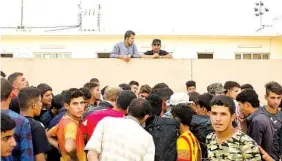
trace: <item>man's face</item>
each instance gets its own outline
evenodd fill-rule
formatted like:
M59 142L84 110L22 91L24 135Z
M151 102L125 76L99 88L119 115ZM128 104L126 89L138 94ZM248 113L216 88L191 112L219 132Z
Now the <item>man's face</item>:
M201 108L200 105L196 105L195 103L195 111L197 115L202 115L206 114L206 109L205 108Z
M41 111L42 107L42 103L41 96L39 96L38 99L35 99L32 106L34 111L34 115L36 116L40 116Z
M268 106L272 107L270 108L278 109L279 105L280 105L282 96L274 93L270 91L268 94L268 95L265 96L265 98L268 104Z
M18 76L16 80L15 80L13 85L15 89L21 90L21 89L25 88L27 84L26 85L26 81L24 77L22 76Z
M154 53L159 53L161 46L162 45L158 42L156 42L152 44L152 49Z
M131 91L136 94L137 93L138 87L137 85L131 85Z
M249 103L244 103L238 102L238 103L240 109L240 113L241 111L245 117L249 116L250 114L250 107Z
M191 87L187 87L187 92L190 93L196 92L196 87L194 86L189 86Z
M130 35L130 37L127 37L126 40L129 45L132 45L134 42L135 36L134 35Z
M14 138L14 130L7 130L9 131L1 132L1 157L5 157L10 156L13 149L16 146L16 142Z
M148 97L149 95L149 93L142 92L144 93L139 93L139 98L143 98L144 99Z
M211 115L210 115L212 126L216 132L223 132L227 130L231 125L232 127L232 121L234 120L235 116L236 115L231 115L231 114L228 107L215 105L211 107Z
M75 98L71 99L71 101L69 105L67 104L65 104L65 108L67 109L69 114L74 117L78 119L83 115L85 108L85 101L83 97L77 97L79 98Z
M53 97L52 92L53 91L47 91L43 94L42 101L43 105L48 105L48 107L50 107L52 102Z
M233 97L231 98L236 99L237 95L241 92L241 89L237 87L235 87L233 88L229 90L228 89L228 93L229 97Z
M92 97L93 97L97 100L101 99L100 98L100 90L98 85L97 87L93 88L92 91Z

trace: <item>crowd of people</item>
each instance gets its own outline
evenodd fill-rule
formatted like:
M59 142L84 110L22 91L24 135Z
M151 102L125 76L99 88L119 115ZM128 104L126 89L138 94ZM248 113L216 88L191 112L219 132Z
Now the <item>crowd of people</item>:
M186 92L175 92L166 83L159 83L152 87L148 85L140 85L136 80L128 83L122 83L118 86L107 86L101 89L99 79L93 78L82 87L66 89L55 96L52 91L52 87L45 83L34 86L29 85L23 73L16 72L6 77L2 71L1 74L1 118L1 161L199 161L203 160L218 161L279 161L282 156L282 114L281 109L282 88L279 83L272 81L265 84L265 93L266 105L261 104L258 95L252 85L248 84L241 85L234 81L226 81L225 84L213 83L208 86L206 92L202 94L197 93L196 81L191 80L186 82Z

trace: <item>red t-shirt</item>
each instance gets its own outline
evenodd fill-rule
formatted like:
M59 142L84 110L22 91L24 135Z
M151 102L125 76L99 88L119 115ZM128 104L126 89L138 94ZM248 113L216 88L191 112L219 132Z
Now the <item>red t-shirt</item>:
M87 142L91 137L93 132L99 121L106 117L124 117L124 113L119 111L114 110L111 108L107 108L106 110L102 110L95 112L94 112L86 117L87 118L84 118L80 126L81 132L82 130L83 135L87 135Z

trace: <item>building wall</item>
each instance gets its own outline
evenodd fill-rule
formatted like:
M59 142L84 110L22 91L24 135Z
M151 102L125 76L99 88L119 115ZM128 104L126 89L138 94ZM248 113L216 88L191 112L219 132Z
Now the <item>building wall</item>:
M55 93L73 87L81 87L92 78L95 77L99 79L101 83L101 87L108 85L116 86L121 83L128 83L132 80L136 80L142 84L148 84L152 86L160 82L166 82L175 91L185 91L185 82L192 79L197 82L197 90L201 93L206 92L206 87L210 84L216 82L226 83L224 81L232 80L237 81L241 84L250 83L254 86L259 95L261 100L264 102L264 95L265 93L264 84L270 81L276 81L282 84L282 77L281 73L282 65L282 60L240 60L203 60L181 59L174 60L166 59L152 60L154 59L134 59L127 63L116 59L77 59L55 60L29 59L19 59L13 58L11 59L1 59L1 69L8 75L14 72L23 72L30 84L36 86L40 83L47 83L53 87Z
M214 59L235 59L235 52L257 52L270 53L270 59L282 59L282 36L278 37L236 37L232 36L228 37L218 36L169 36L137 35L135 41L141 53L151 48L151 41L155 38L160 38L162 41L162 48L170 52L173 52L174 58L188 58L197 59L197 52L214 52ZM33 52L72 52L72 58L95 58L97 52L111 52L114 45L118 42L123 41L123 35L111 35L101 36L97 35L81 36L48 36L2 36L0 51L10 51L15 53L15 57L22 57L33 58ZM246 46L240 48L239 46Z

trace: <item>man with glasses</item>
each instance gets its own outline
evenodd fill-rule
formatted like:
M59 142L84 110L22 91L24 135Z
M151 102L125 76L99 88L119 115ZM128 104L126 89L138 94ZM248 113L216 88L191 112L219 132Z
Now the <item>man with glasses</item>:
M161 48L161 40L159 39L154 39L152 43L152 50L150 50L144 53L144 57L143 55L142 58L172 58L172 55L167 52L167 51L159 49Z

